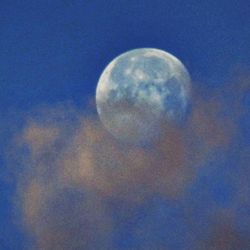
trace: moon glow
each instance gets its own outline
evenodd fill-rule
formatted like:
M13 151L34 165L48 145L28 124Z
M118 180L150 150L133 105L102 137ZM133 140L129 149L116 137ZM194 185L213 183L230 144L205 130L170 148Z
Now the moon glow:
M109 63L101 75L96 90L96 99L97 111L104 126L113 136L124 141L135 143L149 141L160 134L160 124L164 123L169 124L175 124L181 122L185 116L190 97L190 76L184 65L174 56L162 50L149 48L144 48L140 49L135 49L122 54Z

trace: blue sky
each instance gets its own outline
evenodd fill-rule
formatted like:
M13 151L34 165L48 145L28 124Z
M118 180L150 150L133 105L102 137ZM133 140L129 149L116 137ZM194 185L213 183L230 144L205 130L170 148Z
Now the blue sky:
M250 44L250 6L247 0L194 1L166 0L123 1L55 0L51 1L45 0L2 0L0 6L0 113L1 117L0 146L1 159L0 200L0 249L29 249L30 239L29 233L25 232L21 226L22 216L19 207L18 195L19 177L25 166L19 166L20 162L10 163L11 153L13 149L13 139L25 128L27 117L34 116L35 110L43 105L51 107L68 103L77 110L88 111L88 101L95 96L96 84L103 69L114 57L128 50L141 47L153 47L165 50L173 54L183 62L191 74L194 88L200 91L197 95L206 100L215 96L223 106L222 110L235 128L230 145L226 149L214 148L199 170L181 198L174 201L169 197L162 197L157 194L136 207L127 217L118 211L131 206L122 201L111 201L110 209L114 209L114 219L115 229L110 233L116 249L156 249L194 249L191 242L202 241L209 233L218 213L234 210L233 229L240 235L237 239L242 242L241 235L247 235L249 243L250 227L250 200L242 202L241 193L249 194L249 184L244 184L238 177L249 176L249 165L245 164L249 158L250 134L250 92L249 88Z

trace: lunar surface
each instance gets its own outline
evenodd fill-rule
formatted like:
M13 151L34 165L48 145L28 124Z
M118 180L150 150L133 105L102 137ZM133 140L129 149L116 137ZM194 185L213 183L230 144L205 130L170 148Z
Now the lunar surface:
M96 101L98 114L105 128L115 137L123 141L135 143L148 142L160 135L160 132L162 124L171 125L177 124L182 122L185 116L190 98L190 76L184 65L174 56L164 51L157 49L144 48L140 49L135 49L122 54L109 63L101 75L96 90Z

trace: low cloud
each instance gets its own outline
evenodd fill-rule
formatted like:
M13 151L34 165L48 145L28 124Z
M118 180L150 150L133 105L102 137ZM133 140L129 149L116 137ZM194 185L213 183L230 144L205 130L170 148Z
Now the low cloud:
M183 128L176 128L162 127L163 132L161 137L150 146L126 145L112 137L103 127L98 118L92 114L82 114L71 106L45 107L30 115L22 132L18 133L15 140L17 146L15 159L23 166L22 173L19 177L19 189L18 193L25 225L27 230L34 238L37 249L115 249L113 236L114 230L114 219L109 210L110 202L119 200L128 203L130 207L137 206L157 195L171 199L179 199L195 178L197 172L206 162L216 150L226 150L230 147L234 136L237 130L235 120L226 113L226 102L221 97L204 99L200 94L195 94L192 111ZM239 107L237 102L236 108L232 108L232 112ZM213 236L215 244L219 244ZM223 231L224 226L216 235Z
M206 250L218 250L239 249L248 249L248 248L250 244L250 237L246 234L243 233L236 229L231 221L231 218L225 218L221 217L223 218L219 218L218 223L213 226L211 230L205 238L201 244L199 249Z

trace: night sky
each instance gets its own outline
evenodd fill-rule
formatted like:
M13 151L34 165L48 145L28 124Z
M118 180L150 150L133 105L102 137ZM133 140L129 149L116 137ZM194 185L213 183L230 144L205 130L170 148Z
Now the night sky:
M250 249L250 27L250 3L245 0L194 1L142 0L132 1L98 0L1 0L0 7L0 161L0 250L41 249L98 249L167 250L196 249L245 250ZM95 92L98 80L105 67L113 58L126 51L143 47L158 48L169 52L181 60L191 74L193 91L192 106L188 120L182 131L174 131L161 142L146 149L124 147L106 133L98 119L95 106ZM167 161L159 159L166 154ZM173 176L166 170L170 166ZM116 172L113 168L123 169ZM104 166L104 170L97 169Z

